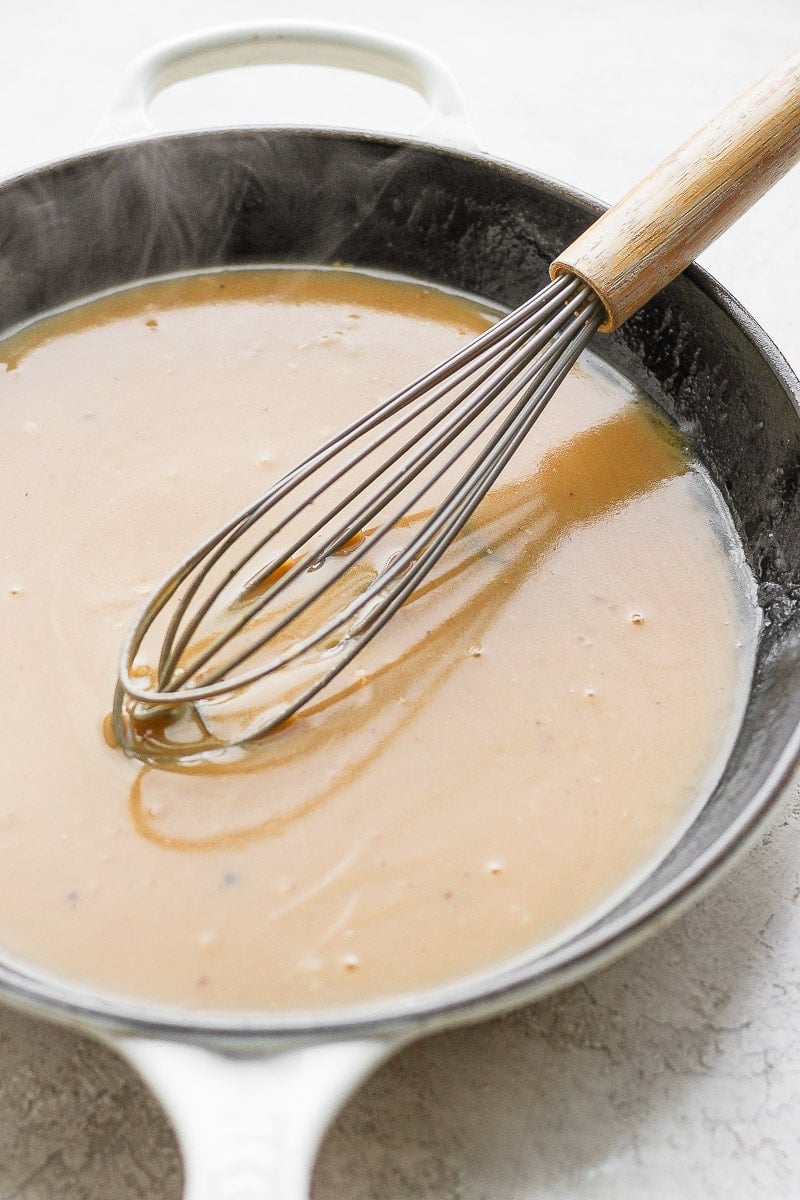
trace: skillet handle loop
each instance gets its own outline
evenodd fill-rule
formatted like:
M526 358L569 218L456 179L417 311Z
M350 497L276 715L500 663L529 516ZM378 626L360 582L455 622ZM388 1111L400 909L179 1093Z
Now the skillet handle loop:
M314 1159L329 1121L353 1089L394 1047L381 1041L338 1042L284 1050L258 1058L227 1056L195 1045L131 1038L116 1043L153 1089L173 1123L182 1152L184 1168L184 1200L308 1200Z
M453 144L470 149L477 148L477 140L469 119L461 90L446 65L425 49L400 39L356 28L312 22L289 21L230 26L201 32L156 46L136 58L123 77L115 103L95 133L90 145L101 146L152 136L157 132L148 115L148 107L158 93L177 82L231 68L275 64L318 65L354 70L403 84L419 93L428 105L428 116L416 136L435 143Z

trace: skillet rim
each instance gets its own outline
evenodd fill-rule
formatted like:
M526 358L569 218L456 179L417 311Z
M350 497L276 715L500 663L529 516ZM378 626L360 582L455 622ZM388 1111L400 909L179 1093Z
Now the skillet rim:
M259 1046L386 1037L398 1043L450 1025L470 1023L530 1003L577 981L611 962L669 924L698 899L746 852L782 796L800 760L800 714L775 765L748 804L703 853L634 910L610 920L607 916L546 954L547 970L538 970L540 958L510 969L503 964L423 992L407 993L356 1006L302 1012L195 1011L96 993L93 987L46 975L24 974L0 960L0 1000L13 1007L98 1034L152 1036L232 1050L255 1049ZM90 149L0 179L0 192L56 171L152 143L189 142L234 135L324 138L430 152L502 172L581 208L589 218L599 216L608 206L581 190L539 172L485 153L358 129L279 125L275 126L234 126L158 135ZM754 347L790 401L800 425L800 380L776 344L743 305L708 272L693 263L681 274L725 314ZM145 277L123 286L147 282Z

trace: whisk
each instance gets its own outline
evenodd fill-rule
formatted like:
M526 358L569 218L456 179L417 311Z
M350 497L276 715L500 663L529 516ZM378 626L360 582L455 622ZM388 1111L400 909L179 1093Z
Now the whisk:
M335 678L379 632L425 579L495 482L595 332L612 331L654 296L800 158L800 51L740 98L674 153L588 229L550 266L551 281L536 295L439 366L373 408L312 453L184 559L155 590L139 614L122 647L113 713L116 738L129 753L154 761L184 758L256 739L286 721ZM160 643L151 668L143 650ZM223 719L232 708L236 718L230 730Z

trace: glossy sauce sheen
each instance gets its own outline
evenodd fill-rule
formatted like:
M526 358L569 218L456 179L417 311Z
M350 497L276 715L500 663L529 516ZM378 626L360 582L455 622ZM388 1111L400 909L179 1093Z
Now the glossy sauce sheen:
M192 546L338 427L487 327L494 315L479 306L426 288L347 272L234 271L159 283L108 297L39 323L2 345L0 609L3 785L0 803L0 945L25 962L114 992L197 1008L275 1009L335 1005L435 985L495 964L561 932L615 893L660 852L706 791L730 736L745 671L736 585L706 482L650 407L619 379L590 360L572 373L507 472L428 585L348 670L339 692L222 770L174 772L140 766L104 740L121 638L150 587Z

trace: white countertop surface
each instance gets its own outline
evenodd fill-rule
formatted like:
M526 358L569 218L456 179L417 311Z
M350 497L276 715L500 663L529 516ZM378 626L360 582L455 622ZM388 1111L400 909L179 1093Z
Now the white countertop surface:
M584 983L510 1017L423 1041L392 1060L350 1102L326 1140L318 1165L313 1200L672 1200L780 1200L800 1194L800 798L796 781L777 812L769 832L706 899L666 932ZM1 175L78 150L98 124L125 64L141 49L180 33L227 22L293 16L355 23L419 41L445 59L463 86L480 139L489 150L611 200L733 96L800 45L800 4L791 0L673 0L669 3L512 0L296 1L290 6L267 0L30 0L22 5L5 0L0 8ZM0 1200L176 1200L181 1191L180 1163L170 1129L132 1070L105 1047L63 1030L0 1009ZM377 126L401 128L419 116L419 105L389 86L344 77L328 95L329 78L282 68L184 85L157 102L164 127L228 120L323 122L335 111L343 124L360 125L369 110ZM800 370L800 170L794 171L702 260L763 324L796 368Z

